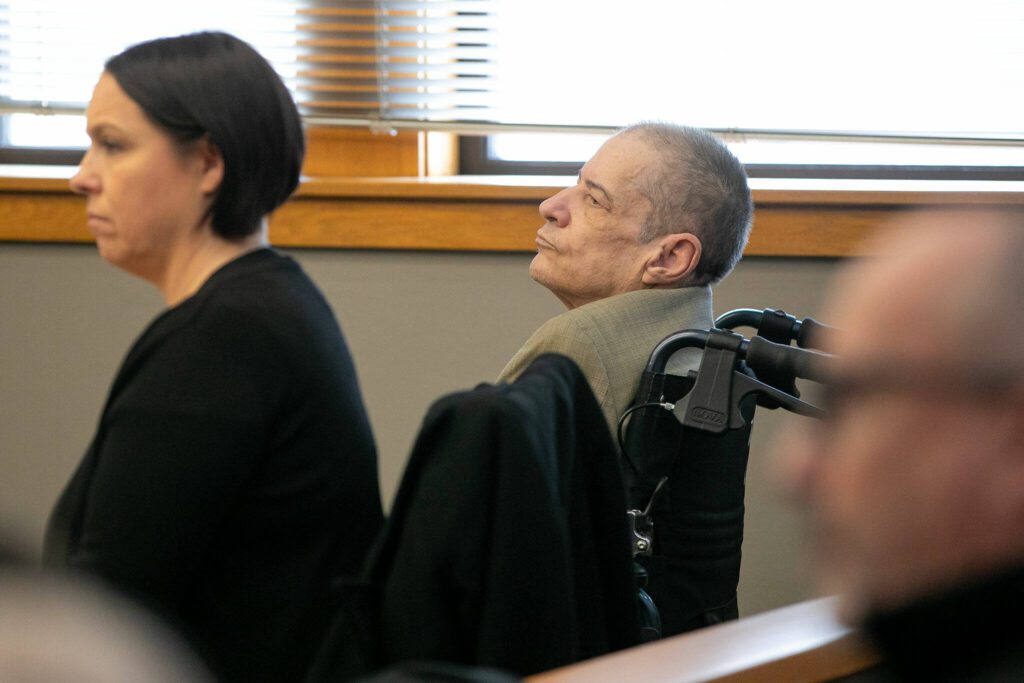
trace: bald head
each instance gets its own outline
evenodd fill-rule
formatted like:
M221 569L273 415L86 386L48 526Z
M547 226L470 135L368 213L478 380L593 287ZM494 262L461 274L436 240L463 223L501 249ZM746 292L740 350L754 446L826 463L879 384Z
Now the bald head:
M178 636L136 605L83 578L50 575L22 569L0 569L0 681L7 683L101 683L143 681L150 683L205 682L214 680Z
M1024 272L1019 266L1024 225L1002 216L951 211L943 215L915 215L888 229L870 250L875 254L852 265L839 280L828 320L843 330L833 344L837 356L828 419L781 452L782 474L811 510L819 553L819 575L826 591L841 594L844 613L852 621L871 611L889 609L956 584L1024 564L1024 402L1024 372L1019 347L1024 335Z
M905 352L923 360L949 361L953 355L964 359L977 352L1011 362L1024 332L1024 270L1019 265L1024 245L1024 226L1004 215L974 212L945 212L941 214L913 214L891 227L867 250L873 254L845 271L839 279L828 319L845 331L836 352L851 361L885 347L890 355Z

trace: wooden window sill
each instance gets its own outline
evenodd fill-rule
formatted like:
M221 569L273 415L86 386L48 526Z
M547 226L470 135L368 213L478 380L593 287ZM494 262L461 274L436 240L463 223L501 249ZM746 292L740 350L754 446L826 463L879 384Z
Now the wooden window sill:
M478 176L382 178L328 177L305 178L295 196L271 217L271 242L282 247L530 252L535 249L534 238L541 221L536 209L539 202L574 180L564 177ZM755 179L751 180L756 208L754 229L745 254L762 256L841 257L860 253L862 240L907 209L936 212L983 210L1024 216L1024 182L890 181ZM91 242L84 224L84 199L71 193L66 182L75 169L64 167L0 167L0 199L5 207L0 220L0 241L47 242Z

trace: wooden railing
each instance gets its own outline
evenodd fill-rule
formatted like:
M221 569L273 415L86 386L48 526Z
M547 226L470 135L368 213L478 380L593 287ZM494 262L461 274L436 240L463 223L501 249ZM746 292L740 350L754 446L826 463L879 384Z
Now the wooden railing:
M791 683L832 680L867 669L879 663L879 657L858 634L836 621L834 598L824 598L798 604L644 645L529 677L527 683L687 683L703 682L730 683L758 683L780 681Z

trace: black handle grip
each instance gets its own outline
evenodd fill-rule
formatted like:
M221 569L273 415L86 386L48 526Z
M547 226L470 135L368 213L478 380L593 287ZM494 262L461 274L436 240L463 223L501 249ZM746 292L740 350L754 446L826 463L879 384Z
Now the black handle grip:
M836 333L837 329L808 317L801 321L796 340L798 346L807 349L819 349L828 351L831 347L831 342L833 337Z
M746 363L755 374L763 373L775 377L803 378L820 383L828 381L829 367L833 358L830 354L773 343L757 335L750 340L746 350Z

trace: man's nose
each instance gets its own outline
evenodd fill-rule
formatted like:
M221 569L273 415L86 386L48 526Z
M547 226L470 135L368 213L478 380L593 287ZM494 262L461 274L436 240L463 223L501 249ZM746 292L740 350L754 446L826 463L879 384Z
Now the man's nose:
M541 215L546 221L554 224L560 228L567 227L570 221L570 213L568 207L567 194L570 188L567 188L552 196L542 202L539 207L539 211Z
M805 504L812 503L821 478L821 469L823 465L821 438L816 425L795 425L777 437L773 447L770 475L774 482L787 496Z

